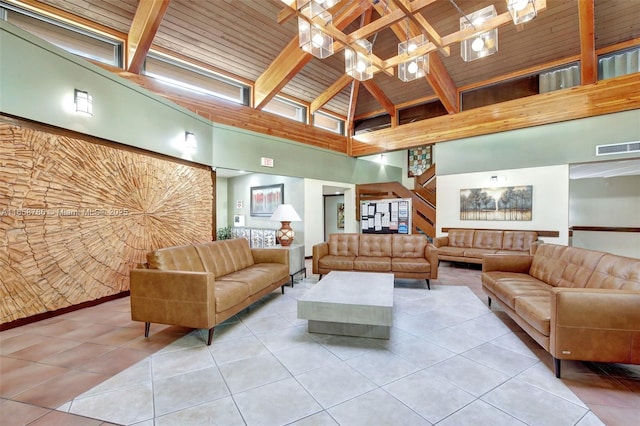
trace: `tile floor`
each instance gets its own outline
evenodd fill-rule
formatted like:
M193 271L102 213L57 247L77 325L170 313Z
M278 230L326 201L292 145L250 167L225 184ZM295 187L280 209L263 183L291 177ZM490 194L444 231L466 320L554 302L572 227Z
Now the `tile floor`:
M99 425L112 424L167 425L207 424L236 425L430 425L595 425L628 426L640 424L640 366L563 362L563 379L556 379L551 369L551 358L498 309L488 310L480 284L478 268L443 264L430 292L417 286L416 280L397 281L395 291L394 326L390 341L310 334L306 330L306 321L296 318L296 298L318 281L312 274L281 294L277 291L216 329L213 346L205 346L203 331L152 324L150 340L143 339L143 325L130 321L128 297L0 333L0 425Z

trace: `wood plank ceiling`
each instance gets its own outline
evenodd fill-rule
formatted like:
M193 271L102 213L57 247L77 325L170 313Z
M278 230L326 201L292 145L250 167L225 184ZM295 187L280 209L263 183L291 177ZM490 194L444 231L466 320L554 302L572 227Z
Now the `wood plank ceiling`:
M351 120L387 112L393 116L399 108L439 99L449 114L459 113L459 93L466 89L536 71L551 65L583 60L583 84L596 78L595 50L625 42L637 43L640 36L640 0L538 0L547 6L533 21L519 26L509 23L499 27L499 50L497 54L471 62L464 62L461 57L459 43L450 43L448 57L444 48L431 54L431 73L427 78L405 83L382 72L361 85L345 76L343 51L321 61L301 51L297 44L297 19L283 2L278 0L24 0L22 3L51 8L122 34L127 41L128 71L139 73L149 49L194 62L249 84L254 87L254 106L260 109L275 95L284 95ZM370 22L374 23L399 10L421 9L412 20L401 19L392 27L386 26L367 37L374 42L373 53L384 60L396 55L398 43L403 41L408 22L412 36L421 33L416 23L426 22L434 42L433 31L443 39L459 30L460 13L451 0L342 0L330 10L334 13L333 25L348 35ZM455 4L467 15L493 3L499 15L507 12L505 0L456 0Z

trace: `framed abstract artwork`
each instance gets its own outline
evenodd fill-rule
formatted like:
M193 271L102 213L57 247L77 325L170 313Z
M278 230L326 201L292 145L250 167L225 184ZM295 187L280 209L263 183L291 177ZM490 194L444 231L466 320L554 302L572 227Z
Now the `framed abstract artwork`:
M344 203L337 203L337 225L338 229L344 229L344 221L345 223L344 214Z
M259 186L250 188L250 215L253 216L270 217L275 211L279 205L283 203L284 197L284 184L275 184L273 185Z
M417 147L408 149L408 177L413 177L421 175L425 171L431 166L432 160L432 145L426 145L425 146Z

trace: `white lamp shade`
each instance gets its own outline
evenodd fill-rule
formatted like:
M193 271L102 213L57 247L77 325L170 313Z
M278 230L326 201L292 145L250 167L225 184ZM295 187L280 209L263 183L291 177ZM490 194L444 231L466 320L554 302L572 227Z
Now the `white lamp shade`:
M282 204L278 206L278 207L271 217L270 219L276 221L284 222L301 221L300 217L295 210L290 204Z

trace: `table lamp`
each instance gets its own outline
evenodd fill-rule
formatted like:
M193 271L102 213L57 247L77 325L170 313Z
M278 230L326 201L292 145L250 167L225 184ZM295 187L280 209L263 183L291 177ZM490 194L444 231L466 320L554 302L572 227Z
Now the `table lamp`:
M277 232L277 237L282 246L290 246L294 239L295 234L289 223L293 221L301 221L301 219L294 209L291 204L280 204L270 219L281 222L281 227Z

